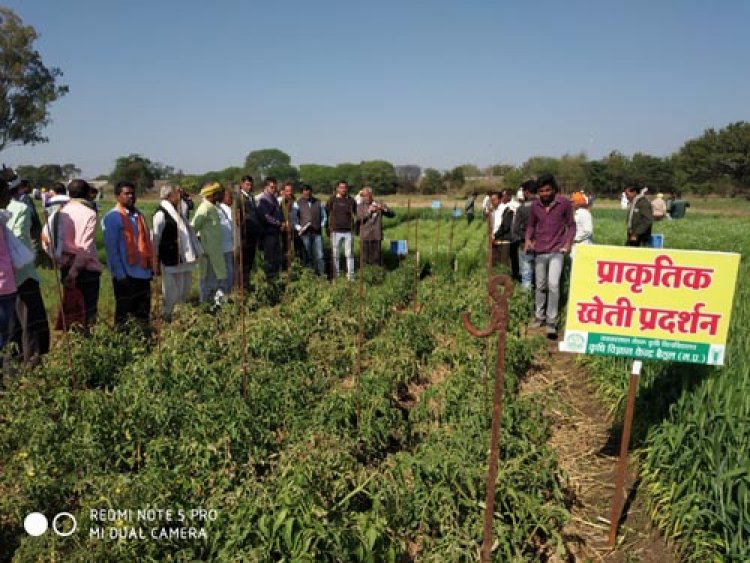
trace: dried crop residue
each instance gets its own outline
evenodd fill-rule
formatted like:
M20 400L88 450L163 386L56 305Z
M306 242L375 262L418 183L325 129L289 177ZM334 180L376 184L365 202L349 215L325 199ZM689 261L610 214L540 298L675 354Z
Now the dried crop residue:
M410 410L419 402L421 396L427 388L433 385L438 385L442 383L450 372L450 367L444 364L436 365L428 374L426 378L413 381L407 384L400 384L397 390L397 401L403 407Z
M556 450L560 465L568 477L567 486L573 500L570 520L563 531L571 561L605 561L610 562L639 561L647 563L669 563L677 561L659 533L651 527L643 502L637 490L633 491L633 466L626 482L626 495L635 493L619 531L617 547L612 551L608 546L610 506L614 490L614 471L618 459L619 443L613 443L610 437L612 419L603 405L597 398L595 389L588 379L585 369L577 363L573 355L560 353L553 349L547 354L541 354L520 387L521 394L538 396L553 423L550 444Z

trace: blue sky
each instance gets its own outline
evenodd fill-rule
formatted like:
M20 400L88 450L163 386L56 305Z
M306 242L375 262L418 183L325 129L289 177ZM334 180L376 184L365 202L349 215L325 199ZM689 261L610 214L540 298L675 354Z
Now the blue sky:
M483 166L498 162L519 164L530 156L584 151L596 159L615 149L630 154L637 151L666 156L707 128L750 119L750 41L745 37L750 20L750 2L742 0L692 1L502 1L384 0L373 2L326 0L311 1L75 0L0 0L40 33L37 47L47 65L61 68L71 92L52 106L48 144L6 149L0 156L7 165L75 162L89 176L111 171L116 157L135 152L192 173L241 164L249 150L278 147L291 155L293 164L356 162L374 159L444 169L468 162Z

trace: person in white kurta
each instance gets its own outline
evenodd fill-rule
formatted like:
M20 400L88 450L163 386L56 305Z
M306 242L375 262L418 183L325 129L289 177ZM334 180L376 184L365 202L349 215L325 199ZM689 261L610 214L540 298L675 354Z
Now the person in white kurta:
M176 209L182 210L180 190L172 186L164 186L161 190L161 205L154 214L152 234L155 257L155 272L162 275L162 283L163 303L162 318L168 322L171 321L173 311L176 304L186 302L189 297L192 286L192 274L202 253L202 249L185 216ZM174 232L176 226L176 236L170 242L164 238L165 232Z
M576 232L571 253L571 259L574 258L576 246L583 244L586 245L593 244L593 221L592 216L588 208L588 198L581 192L575 192L570 196L571 203L574 209L574 218L576 225Z

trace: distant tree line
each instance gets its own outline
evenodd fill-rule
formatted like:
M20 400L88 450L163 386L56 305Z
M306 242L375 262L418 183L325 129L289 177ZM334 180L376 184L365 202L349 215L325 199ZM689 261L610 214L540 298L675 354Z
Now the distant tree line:
M259 181L264 177L273 176L282 181L310 184L316 192L329 192L340 179L357 188L368 184L379 194L406 193L439 194L471 191L494 187L517 187L526 179L550 173L557 177L564 192L586 189L603 196L618 196L627 184L636 183L648 187L653 191L667 192L673 189L703 195L712 194L750 197L750 123L737 122L718 130L708 129L699 137L689 140L673 156L659 157L639 152L629 156L615 150L599 160L589 160L584 153L564 155L560 157L534 156L519 166L499 163L482 169L473 164L464 164L442 172L433 168L422 169L419 165L395 165L383 159L333 165L307 164L293 165L288 154L277 148L260 149L250 152L242 165L199 174L186 174L172 167L135 154L118 158L108 178L111 184L126 179L136 184L140 190L150 190L156 180L171 180L195 194L208 179L226 184L238 184L243 175L250 174ZM18 168L20 175L36 186L50 185L56 181L64 181L81 172L74 164L36 166L22 166Z

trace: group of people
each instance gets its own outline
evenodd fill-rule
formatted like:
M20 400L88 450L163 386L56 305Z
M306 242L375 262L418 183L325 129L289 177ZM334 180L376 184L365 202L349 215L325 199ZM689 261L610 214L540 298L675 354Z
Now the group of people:
M573 192L569 198L560 194L556 179L551 175L544 175L535 180L527 180L516 193L509 189L488 193L487 205L483 205L483 214L488 221L492 239L491 262L493 266L502 265L509 269L522 288L535 291L535 317L530 326L544 329L549 338L557 338L561 285L567 255L574 259L576 246L592 244L594 239L593 219L589 209L592 197L581 191ZM626 187L624 194L627 202L626 238L625 246L650 246L653 222L660 219L653 209L653 202L646 197L647 189L634 184Z
M318 275L326 275L322 233L327 232L331 245L331 277L339 277L343 257L348 281L354 279L354 237L360 236L362 264L381 264L382 218L394 215L387 205L374 201L372 188L366 187L353 198L345 181L338 182L333 195L324 203L314 195L311 187L305 184L296 198L294 182L285 182L281 188L274 177L264 178L262 192L255 195L253 177L243 176L236 196L216 182L205 183L200 192L202 200L196 209L189 194L174 184L161 187L159 207L149 219L136 206L136 185L123 180L114 187L116 204L101 220L106 257L115 295L115 325L132 319L149 328L151 283L156 275L162 278L162 319L170 321L176 306L189 300L194 270L198 269L200 301L218 308L236 285L249 290L256 253L260 251L266 276L273 280L297 258ZM88 328L96 319L103 266L98 257L96 235L99 224L96 203L97 193L84 179L53 187L44 204L47 218L43 225L23 183L9 181L0 180L0 348L14 338L26 361L33 361L49 350L50 333L34 260L36 238L58 270L65 292L56 328L66 329L75 321ZM561 196L555 176L546 175L523 183L517 193L507 189L489 193L482 210L492 236L492 266L505 265L525 290L535 289L535 317L531 326L545 328L549 338L557 338L561 280L567 255L574 256L576 246L593 243L593 223L590 211L591 197L582 192ZM648 246L653 222L663 217L660 194L651 202L646 196L647 190L634 185L627 187L627 246ZM467 215L472 221L475 195L467 203ZM684 214L684 205L671 207L675 215Z
M354 236L360 236L363 264L381 265L382 217L395 215L386 204L374 201L373 189L365 187L353 198L346 181L337 182L335 194L325 203L313 195L312 187L303 184L298 198L293 182L286 182L281 189L275 177L264 178L261 194L255 194L253 177L243 176L237 195L213 181L204 185L200 192L202 200L196 209L189 194L176 185L161 187L159 205L152 217L146 217L137 207L136 185L124 180L114 186L116 205L98 221L97 191L81 178L45 191L43 206L47 220L42 221L24 184L8 176L0 178L0 350L12 339L17 340L25 361L35 361L49 350L50 332L36 268L37 252L47 257L58 271L64 293L56 327L65 330L79 322L85 331L96 321L103 265L97 256L96 235L101 224L107 266L111 275L115 300L115 325L120 325L132 319L148 330L150 320L151 282L160 275L162 284L161 318L170 322L176 306L189 300L194 270L198 269L200 301L218 308L236 285L248 289L257 251L261 253L265 275L272 280L296 258L320 276L326 275L322 235L326 231L331 241L332 278L340 276L342 256L345 260L346 279L354 280Z

